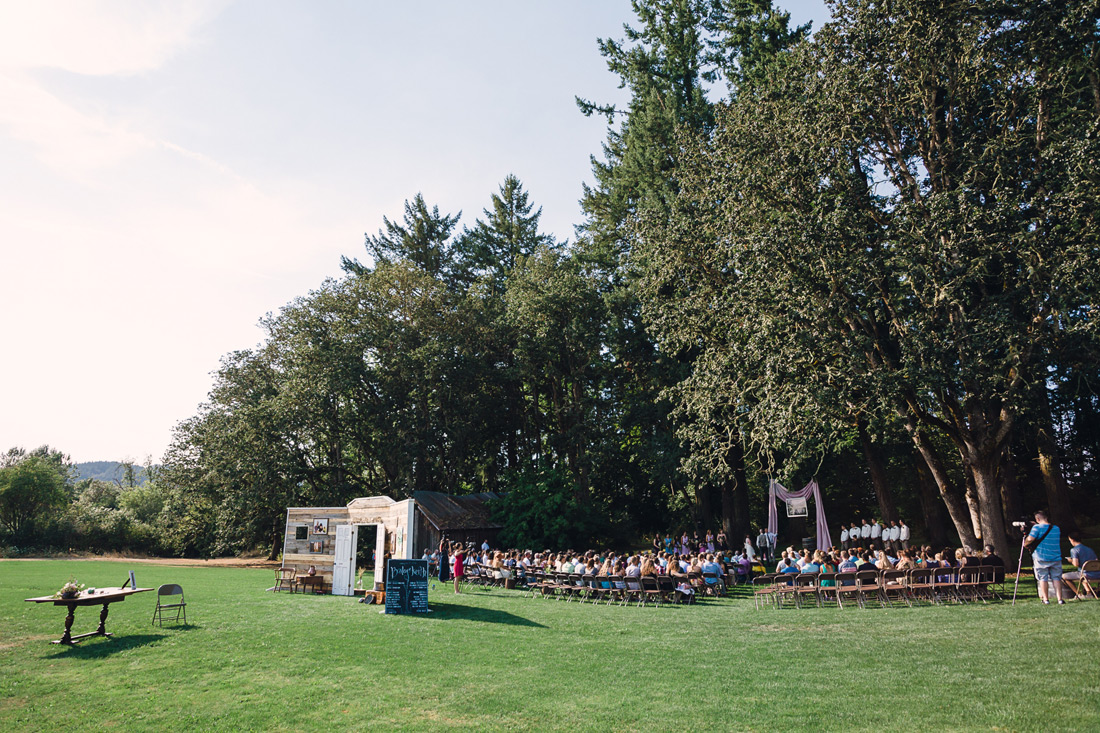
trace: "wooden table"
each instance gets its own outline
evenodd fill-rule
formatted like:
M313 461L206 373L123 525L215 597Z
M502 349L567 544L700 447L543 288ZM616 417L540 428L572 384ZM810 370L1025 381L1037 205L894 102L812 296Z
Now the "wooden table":
M303 586L303 595L305 592L305 586L312 586L314 595L318 592L318 588L323 586L324 582L324 576L320 574L312 575L305 574L307 575L296 575L296 580L299 585Z
M65 629L62 638L50 643L72 645L86 638L94 636L113 636L104 629L110 603L122 601L129 595L154 590L150 588L112 588L97 588L94 593L84 592L71 599L62 599L51 596L38 597L25 599L26 602L43 603L51 603L56 606L64 606L68 608L68 612L65 622ZM71 631L77 606L93 606L102 605L99 627L96 631L72 636Z

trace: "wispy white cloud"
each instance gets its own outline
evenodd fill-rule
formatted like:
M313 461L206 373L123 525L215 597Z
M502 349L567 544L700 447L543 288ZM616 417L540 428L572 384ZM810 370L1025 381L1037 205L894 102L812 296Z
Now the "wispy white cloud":
M195 32L218 14L227 3L223 0L160 1L140 0L36 0L21 2L10 2L0 5L0 69L21 69L52 68L88 75L130 75L151 71L161 67L167 60L194 41Z
M89 76L126 76L152 73L196 40L199 29L217 15L225 4L224 0L207 0L200 2L126 2L78 0L70 2L16 2L0 5L0 126L14 139L31 145L42 162L66 176L86 180L98 169L116 164L148 148L168 145L145 134L136 123L116 113L67 100L47 88L34 72L45 69L58 70Z

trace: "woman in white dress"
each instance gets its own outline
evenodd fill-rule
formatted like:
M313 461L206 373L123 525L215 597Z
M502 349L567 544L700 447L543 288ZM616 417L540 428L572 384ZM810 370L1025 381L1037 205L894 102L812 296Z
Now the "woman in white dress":
M744 543L744 556L751 562L755 562L755 552L751 538L747 534Z

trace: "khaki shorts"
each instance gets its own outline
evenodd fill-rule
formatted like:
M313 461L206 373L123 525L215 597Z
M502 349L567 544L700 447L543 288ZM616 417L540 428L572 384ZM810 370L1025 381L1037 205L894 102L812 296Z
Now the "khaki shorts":
M1036 579L1040 581L1051 581L1062 578L1062 567L1060 561L1034 561L1034 568Z

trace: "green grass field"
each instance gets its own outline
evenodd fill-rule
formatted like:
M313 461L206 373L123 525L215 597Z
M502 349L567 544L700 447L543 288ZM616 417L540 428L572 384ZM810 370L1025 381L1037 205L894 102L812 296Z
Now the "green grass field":
M386 616L349 598L266 593L274 574L266 570L138 565L121 561L0 561L0 731L77 729L182 730L478 729L483 730L1100 730L1100 601L1043 607L1035 599L1033 580L1016 608L1003 604L885 609L755 610L751 597L713 600L690 607L621 608L529 599L504 589L474 589L459 596L437 586L429 595L433 613L425 617ZM189 626L150 626L155 593L139 594L111 606L108 627L113 639L92 638L71 649L48 643L63 631L64 608L26 603L22 599L51 593L71 576L91 586L119 585L132 567L142 587L179 582L187 593ZM73 634L95 630L99 608L78 608Z

